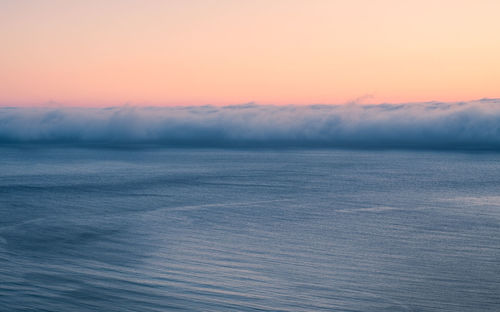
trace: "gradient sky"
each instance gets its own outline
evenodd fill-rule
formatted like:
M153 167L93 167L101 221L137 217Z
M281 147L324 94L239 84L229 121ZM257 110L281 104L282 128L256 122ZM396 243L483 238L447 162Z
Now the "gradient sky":
M0 105L42 105L53 102L69 105L99 106L124 104L165 105L236 104L253 101L262 104L286 104L343 103L359 99L364 103L466 100L487 97L500 97L500 0L435 0L429 1L379 0L324 0L254 0L250 1L208 0L203 1L93 0L78 1L64 0L0 0Z

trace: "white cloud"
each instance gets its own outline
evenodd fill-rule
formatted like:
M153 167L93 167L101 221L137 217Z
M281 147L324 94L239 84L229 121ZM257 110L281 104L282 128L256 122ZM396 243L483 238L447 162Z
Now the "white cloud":
M191 107L132 107L128 106L108 108L0 108L0 143L58 143L63 142L79 144L83 143L128 144L154 143L168 145L209 146L263 146L374 147L441 148L473 148L500 149L500 99L456 103L437 103L387 104L370 106L352 104L340 106L319 105L307 106L271 106L249 105L218 107L213 106Z

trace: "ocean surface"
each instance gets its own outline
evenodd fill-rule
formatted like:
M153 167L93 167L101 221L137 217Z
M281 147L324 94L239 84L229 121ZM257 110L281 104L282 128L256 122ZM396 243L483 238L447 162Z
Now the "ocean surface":
M32 146L0 147L0 311L347 311L500 311L500 153L313 149L247 149L91 148Z

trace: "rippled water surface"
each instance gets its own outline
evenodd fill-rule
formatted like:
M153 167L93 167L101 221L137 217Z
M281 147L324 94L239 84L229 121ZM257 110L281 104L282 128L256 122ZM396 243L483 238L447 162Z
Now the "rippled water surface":
M9 148L0 148L0 311L500 311L500 153L485 153L319 150L287 150L159 149Z

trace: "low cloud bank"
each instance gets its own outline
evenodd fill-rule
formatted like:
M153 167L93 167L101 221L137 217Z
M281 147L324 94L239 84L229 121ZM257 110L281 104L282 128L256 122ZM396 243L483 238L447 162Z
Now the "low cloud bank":
M220 107L211 106L191 107L133 107L127 106L107 108L0 108L0 144L25 143L116 144L159 144L167 146L219 147L234 146L261 147L329 147L382 148L479 149L500 150L500 99L486 99L477 101L452 103L429 103L362 105L265 106L250 104Z

